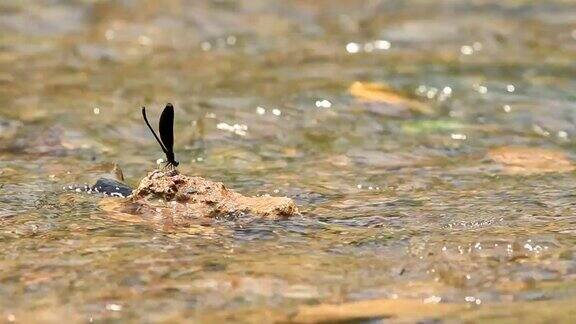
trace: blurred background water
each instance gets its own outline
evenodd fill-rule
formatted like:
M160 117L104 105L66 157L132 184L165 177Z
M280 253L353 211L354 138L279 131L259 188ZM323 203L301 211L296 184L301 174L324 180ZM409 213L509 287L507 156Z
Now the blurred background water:
M2 321L134 321L269 321L291 315L299 306L373 299L409 299L470 306L447 318L477 320L570 320L576 293L576 227L573 165L576 130L576 7L572 1L442 1L326 0L100 1L76 0L27 1L5 0L0 3L0 310ZM154 121L168 101L176 105L176 152L180 172L219 181L244 194L286 195L296 201L304 215L286 221L216 219L201 230L159 228L155 225L118 220L100 207L101 197L66 192L64 185L92 183L118 163L133 187L163 155L141 119L140 108L145 105ZM546 307L524 307L528 303L546 300Z

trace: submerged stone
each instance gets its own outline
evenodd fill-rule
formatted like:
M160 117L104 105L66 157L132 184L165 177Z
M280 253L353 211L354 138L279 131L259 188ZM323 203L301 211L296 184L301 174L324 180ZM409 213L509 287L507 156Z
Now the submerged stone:
M572 172L576 167L566 152L554 149L533 147L519 147L509 146L494 148L489 150L487 155L489 159L498 164L504 172L512 174L533 174L553 172Z

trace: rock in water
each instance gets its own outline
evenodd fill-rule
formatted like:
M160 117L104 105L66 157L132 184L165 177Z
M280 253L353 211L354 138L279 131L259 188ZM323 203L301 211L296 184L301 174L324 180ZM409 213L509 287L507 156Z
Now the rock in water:
M170 206L175 215L180 215L176 218L189 217L212 217L246 214L251 214L259 217L275 219L290 217L299 213L297 207L291 198L264 196L256 197L247 197L226 188L223 183L210 181L200 177L191 177L180 174L175 170L165 172L157 170L150 173L142 179L137 189L135 189L130 197L131 201L146 206L151 206L155 204L154 199L159 199L169 202L175 202Z
M90 188L91 192L96 192L101 193L112 196L125 197L129 196L132 192L132 189L125 184L119 181L113 179L103 178L99 178L95 185Z

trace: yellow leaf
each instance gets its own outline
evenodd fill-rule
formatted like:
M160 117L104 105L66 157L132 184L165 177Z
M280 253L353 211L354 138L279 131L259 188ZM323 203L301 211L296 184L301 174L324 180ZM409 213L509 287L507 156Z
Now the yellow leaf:
M400 95L387 85L380 83L361 82L355 81L349 88L350 94L362 102L375 103L382 103L390 105L404 106L411 110L424 114L432 114L433 112L431 107L421 102Z

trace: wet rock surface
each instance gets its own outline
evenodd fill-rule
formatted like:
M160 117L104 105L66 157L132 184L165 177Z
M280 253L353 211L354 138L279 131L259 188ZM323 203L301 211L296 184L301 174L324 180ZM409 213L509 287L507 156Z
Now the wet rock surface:
M140 183L129 198L133 202L138 204L144 208L162 208L165 202L174 202L169 206L174 212L172 216L176 222L184 221L188 218L210 218L249 214L263 218L276 219L286 218L298 214L298 209L292 199L285 197L273 197L269 196L247 197L226 188L223 183L215 182L199 177L191 177L180 174L175 170L165 172L156 170L148 174Z
M105 178L100 178L95 185L90 188L91 191L97 192L113 196L124 197L129 196L133 192L132 188L121 182L113 179Z

